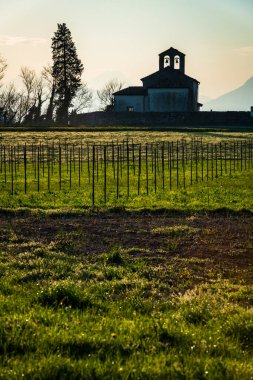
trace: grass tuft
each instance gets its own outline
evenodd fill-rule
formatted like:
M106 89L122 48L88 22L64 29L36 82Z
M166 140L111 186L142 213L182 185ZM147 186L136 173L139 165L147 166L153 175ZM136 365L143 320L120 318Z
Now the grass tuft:
M110 253L107 256L106 260L107 264L114 265L123 265L125 263L125 259L123 255L122 250L120 247L114 247Z
M93 305L89 297L85 296L81 290L81 289L76 286L72 284L66 284L62 283L64 284L59 284L55 286L50 287L41 291L38 296L38 301L43 305L55 308L64 307L68 307L80 309L90 308Z

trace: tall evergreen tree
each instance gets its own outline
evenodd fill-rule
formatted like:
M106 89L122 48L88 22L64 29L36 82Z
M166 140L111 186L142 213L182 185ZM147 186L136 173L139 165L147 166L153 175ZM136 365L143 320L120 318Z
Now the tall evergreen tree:
M56 120L59 122L67 122L68 118L68 111L71 105L71 102L81 84L81 77L83 70L83 66L80 59L78 59L75 46L70 32L65 23L61 24L58 24L58 29L52 39L53 66L52 75L55 81L55 90L57 98Z

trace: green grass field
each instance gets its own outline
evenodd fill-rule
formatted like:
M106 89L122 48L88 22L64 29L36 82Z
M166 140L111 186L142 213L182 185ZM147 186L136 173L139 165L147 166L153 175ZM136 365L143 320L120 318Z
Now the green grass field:
M249 379L253 376L252 355L253 344L252 283L252 253L253 241L251 216L223 217L172 217L168 215L128 214L104 214L91 216L38 213L27 214L17 213L0 217L1 256L0 305L0 339L1 365L0 378L5 379L137 379Z
M174 141L182 139L190 140L193 139L201 139L207 142L218 142L226 140L227 141L239 139L253 138L253 128L247 132L241 130L244 128L238 128L228 132L219 128L207 129L204 131L199 132L197 129L189 132L184 128L179 133L176 129L172 131L156 131L155 129L152 131L141 131L141 128L136 128L136 131L117 131L117 127L114 131L96 131L96 127L89 131L84 132L76 130L70 131L54 131L46 130L43 132L38 132L35 130L32 132L21 132L16 128L15 132L9 132L6 126L4 133L0 131L0 144L12 145L37 144L41 142L56 143L66 141L73 144L82 141L90 143L105 143L113 141L133 140L137 143L142 143L151 142L155 143L161 141Z
M117 198L113 168L108 166L106 204L104 200L104 188L103 165L99 170L99 178L95 177L95 205L92 206L92 176L89 181L87 163L83 164L80 187L78 166L72 168L70 189L70 170L62 166L62 189L59 191L59 173L56 165L48 187L48 172L40 166L40 188L38 192L38 172L34 172L36 165L28 166L27 194L24 190L22 162L11 187L11 164L6 165L6 184L4 166L2 166L0 188L0 379L175 379L244 380L253 379L253 260L253 167L245 162L227 162L227 172L222 162L217 160L218 177L206 179L206 166L203 166L204 178L202 182L200 162L198 169L198 182L194 170L192 185L189 162L185 168L186 185L180 168L178 186L176 166L172 171L172 188L170 188L168 165L166 166L164 190L160 161L155 192L154 169L149 161L149 194L146 193L145 165L141 171L140 191L138 195L138 171L132 165L129 177L130 191L127 195L127 168L123 167L119 182L119 194ZM15 135L2 133L2 144L38 143L42 137L34 133ZM202 136L208 142L232 141L253 136L210 132ZM157 134L157 140L177 139L180 135ZM155 135L143 133L136 137L143 143ZM70 137L72 143L81 137L73 133ZM108 143L112 138L111 133L102 140ZM191 139L192 135L185 135L179 138ZM58 132L51 132L54 141Z

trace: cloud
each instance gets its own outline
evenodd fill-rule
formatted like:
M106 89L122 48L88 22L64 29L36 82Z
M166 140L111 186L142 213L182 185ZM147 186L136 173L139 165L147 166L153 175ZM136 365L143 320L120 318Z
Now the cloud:
M240 54L245 55L253 55L253 46L245 46L238 48L234 49L234 51Z
M0 35L0 46L8 46L25 45L31 45L35 46L42 45L48 42L47 41L47 40L43 38L34 38L22 36L16 36Z

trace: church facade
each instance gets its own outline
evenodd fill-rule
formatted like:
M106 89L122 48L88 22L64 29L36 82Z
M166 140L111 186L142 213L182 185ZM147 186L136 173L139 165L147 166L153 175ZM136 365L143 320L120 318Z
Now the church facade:
M185 74L185 54L171 47L171 48L159 54L159 70L141 79L143 85L139 86L129 87L121 90L114 93L114 112L192 112L199 111L201 105L198 101L198 90L199 82L195 79L190 77Z

